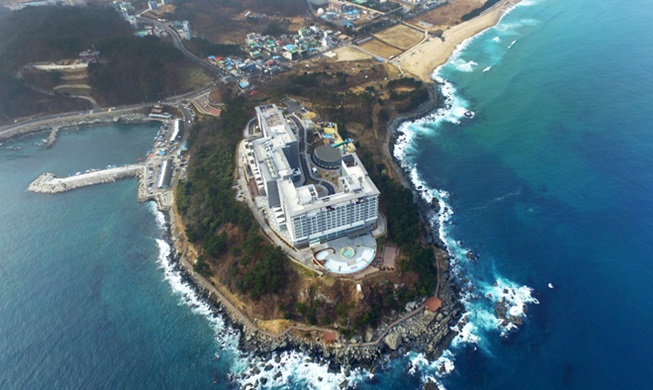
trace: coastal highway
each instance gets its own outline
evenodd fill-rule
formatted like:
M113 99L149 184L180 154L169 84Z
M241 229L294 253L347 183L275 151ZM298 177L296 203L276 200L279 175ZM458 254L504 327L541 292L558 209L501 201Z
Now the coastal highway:
M159 103L164 104L173 105L182 111L186 124L192 116L190 110L180 104L183 100L190 99L200 96L208 92L216 86L213 83L203 88L179 95L170 97L162 101L146 102L132 105L128 105L109 108L101 108L88 111L76 111L72 112L48 115L29 119L0 127L0 140L6 139L21 133L23 129L28 128L51 127L59 124L73 122L77 120L84 120L100 118L108 116L118 116L147 108Z

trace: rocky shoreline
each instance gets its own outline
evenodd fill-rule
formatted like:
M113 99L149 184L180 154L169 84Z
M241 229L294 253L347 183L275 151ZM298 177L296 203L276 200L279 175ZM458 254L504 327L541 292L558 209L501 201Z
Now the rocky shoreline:
M435 313L425 310L423 302L415 302L410 309L408 318L391 327L385 323L375 329L369 328L362 340L356 336L349 340L338 340L329 344L318 338L310 342L295 335L289 330L277 336L263 331L247 318L205 278L194 271L191 259L187 258L188 248L175 218L174 210L157 202L158 207L166 216L168 241L172 244L173 250L171 262L184 278L212 307L216 314L222 314L227 323L241 332L239 349L267 360L278 359L282 351L294 350L306 353L312 361L327 365L334 370L341 368L348 370L361 367L374 371L383 366L387 359L410 352L424 353L429 360L436 360L458 332L457 326L463 313L463 308L459 301L459 293L451 275L448 271L449 259L443 244L432 229L428 238L436 248L440 273L438 295L442 301L442 307ZM427 224L434 211L432 205L427 205L418 195L418 190L412 187L406 175L392 155L390 149L397 137L397 129L402 122L419 118L438 108L439 94L436 85L429 85L429 100L411 113L393 118L387 126L387 150L389 161L400 176L404 185L411 187L420 206L421 219ZM245 376L256 374L257 367L253 367Z
M355 336L348 340L341 338L331 342L325 342L324 329L297 325L278 335L270 333L258 328L255 322L248 318L223 295L219 289L193 270L194 256L189 255L190 244L186 241L182 226L176 219L174 203L161 197L153 198L142 196L142 179L139 188L139 201L154 200L159 210L166 216L167 228L166 239L172 246L171 263L180 273L185 281L195 289L212 307L216 315L221 314L229 326L240 330L239 348L243 351L269 361L278 359L283 351L299 351L309 356L311 361L327 365L331 370L365 368L373 372L381 368L392 358L410 352L422 353L430 360L436 360L455 336L463 309L459 302L457 287L448 271L449 258L432 226L427 240L434 244L439 271L437 296L442 300L442 307L435 312L427 311L423 301L408 303L405 313L398 313L393 323L384 323L374 329L368 328L363 337ZM424 202L390 151L398 134L398 127L405 121L420 118L439 107L439 93L436 85L432 84L428 86L430 98L413 112L392 118L387 127L385 152L387 161L405 186L412 188L423 222L428 224L434 212L433 206ZM123 177L141 176L141 169L102 176L76 177L70 179L56 179L53 174L44 173L31 184L29 190L37 192L57 193L81 186L116 180ZM149 120L145 115L136 113L117 116L105 115L98 117L73 120L48 126L21 126L9 137L52 129L47 144L53 145L60 128L64 128L99 125L118 122L137 123ZM256 375L259 368L252 367L244 376ZM308 338L303 337L308 331L313 335ZM7 137L8 131L1 135Z
M174 238L180 232L175 232L174 223L170 221L171 213L165 212L167 224L167 240L172 243L174 249L170 260L174 268L182 275L182 279L191 286L213 308L214 314L221 314L228 325L240 331L239 349L267 360L278 359L279 353L294 350L307 354L313 362L327 365L333 370L337 370L341 367L348 371L361 366L374 372L382 366L388 357L399 356L411 351L424 353L429 360L436 360L457 333L454 327L459 321L462 315L462 309L457 300L458 292L449 278L441 287L440 296L444 304L436 314L420 308L418 313L396 326L378 343L371 345L370 341L387 329L383 325L373 330L369 328L364 341L353 343L349 341L326 344L320 341L307 341L297 337L289 332L276 337L264 333L249 321L218 293L215 287L194 271L191 264L181 253L180 243ZM249 372L244 375L255 374L256 368L252 368L253 372Z

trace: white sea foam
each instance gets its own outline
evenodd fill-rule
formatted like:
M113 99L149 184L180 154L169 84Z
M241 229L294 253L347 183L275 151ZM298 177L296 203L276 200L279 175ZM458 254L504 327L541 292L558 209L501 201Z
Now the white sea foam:
M227 355L233 380L241 387L261 382L265 378L268 386L277 386L282 388L292 383L308 389L336 389L344 381L352 385L363 380L371 374L364 370L359 369L350 371L348 376L343 369L338 373L328 372L328 366L310 361L309 356L295 351L288 351L278 354L279 363L275 362L274 355L269 361L256 356L243 355L238 348L238 342L241 336L240 331L227 325L222 315L215 313L211 307L188 283L184 282L181 274L173 265L171 261L171 245L163 239L154 239L160 252L157 261L163 272L164 278L171 288L173 294L179 296L179 304L189 306L193 313L205 317L209 322L214 332L214 337L218 351L215 356L219 358L223 355ZM150 209L154 215L158 225L163 232L167 228L164 214L158 211L155 204L151 203Z
M475 67L479 64L472 60L470 61L466 61L462 59L458 58L454 60L450 63L459 71L464 72L473 72Z
M455 368L455 359L453 354L449 350L445 350L439 358L434 361L428 360L424 354L420 353L410 352L405 355L405 357L408 361L407 375L415 376L419 375L423 385L430 381L436 383L440 389L445 389L439 379L444 377L451 373Z
M428 115L412 122L404 122L398 128L398 136L393 149L393 154L398 160L403 168L407 170L411 168L406 165L408 160L407 157L413 152L416 139L422 136L435 134L434 128L443 122L447 122L455 124L459 124L468 110L468 103L463 99L456 96L454 86L445 80L440 79L441 93L444 98L443 107Z
M475 35L464 40L455 48L447 62L433 70L432 77L435 81L439 76L441 69L446 66L453 65L457 67L463 64L458 64L457 61L460 61L460 57L463 51L475 40L481 38L487 31L496 31L503 35L520 34L515 30L524 25L533 25L540 22L535 19L523 19L518 22L504 23L504 18L521 5L530 5L535 4L538 0L527 0L521 2L506 9L501 16L498 23L493 26L491 26ZM473 62L475 65L479 65L473 61L469 61L467 66L463 65L459 70L466 71L473 71L471 70L465 70L471 68L469 62ZM501 40L500 36L495 36L492 40L499 43Z
M369 378L372 374L364 370L358 369L353 370L347 375L344 369L337 373L329 372L327 365L311 362L306 355L295 351L285 351L266 361L261 359L253 358L248 358L246 377L238 381L241 387L253 386L257 383L267 382L265 387L271 387L286 388L293 384L297 387L312 389L338 389L340 384L344 382L351 385ZM275 357L280 362L275 362Z
M485 337L492 333L498 333L505 336L519 324L526 317L526 305L539 302L531 295L532 291L528 286L521 286L499 275L478 275L467 255L469 250L449 234L450 224L455 211L448 203L449 194L445 191L430 187L420 175L418 166L411 162L412 156L417 150L416 144L420 137L434 134L443 122L459 123L468 109L466 101L458 95L452 83L439 77L439 67L434 73L434 78L441 86L441 91L444 98L444 107L429 115L416 121L402 124L399 129L400 134L393 152L402 167L408 174L415 188L420 189L419 194L429 205L433 200L439 204L439 211L430 217L432 222L451 257L450 270L461 290L462 302L466 311L461 322L454 327L459 333L452 343L453 347L465 344L477 345L490 355L489 347L484 341ZM478 64L460 60L460 55L471 39L459 45L450 62L458 70L467 70ZM505 308L505 314L500 314L496 309L498 302ZM516 194L510 193L499 200ZM490 66L483 71L490 71ZM488 279L496 282L483 281ZM417 367L413 361L412 367Z
M493 285L484 287L484 294L495 303L505 302L505 306L509 315L516 318L521 318L525 317L526 304L539 304L539 302L532 294L533 289L524 285L521 286L514 282L501 277L498 277ZM511 320L510 322L515 322Z
M524 7L532 6L537 4L541 1L539 0L521 0L517 5L517 6Z
M411 122L405 122L400 125L398 129L399 135L394 146L393 153L396 158L400 161L406 161L406 156L409 155L417 137L424 135L433 135L436 127L443 122L447 122L455 124L459 124L469 109L469 103L456 94L456 90L452 84L446 80L439 78L436 80L440 85L441 94L444 98L443 107L430 114Z

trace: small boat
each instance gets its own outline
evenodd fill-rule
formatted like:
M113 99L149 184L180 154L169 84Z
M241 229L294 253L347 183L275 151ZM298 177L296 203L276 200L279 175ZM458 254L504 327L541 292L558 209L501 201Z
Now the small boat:
M470 119L474 118L475 114L473 111L469 110L468 110L463 114L466 118Z

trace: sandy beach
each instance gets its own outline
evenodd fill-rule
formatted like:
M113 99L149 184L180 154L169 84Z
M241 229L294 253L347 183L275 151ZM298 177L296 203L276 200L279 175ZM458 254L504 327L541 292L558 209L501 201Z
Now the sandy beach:
M402 70L415 76L426 82L432 81L432 71L447 61L458 45L467 39L474 36L498 23L503 14L519 2L519 0L506 0L500 2L477 17L454 26L447 30L443 34L443 40L432 37L401 55L399 59L399 63Z

